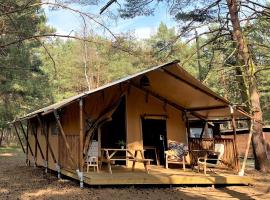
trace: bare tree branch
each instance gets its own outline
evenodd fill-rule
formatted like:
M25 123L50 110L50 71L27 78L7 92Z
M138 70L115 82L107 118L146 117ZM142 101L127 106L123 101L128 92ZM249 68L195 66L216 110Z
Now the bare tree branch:
M101 14L109 7L115 2L117 2L117 0L110 0L105 6L100 9L100 13L98 14Z

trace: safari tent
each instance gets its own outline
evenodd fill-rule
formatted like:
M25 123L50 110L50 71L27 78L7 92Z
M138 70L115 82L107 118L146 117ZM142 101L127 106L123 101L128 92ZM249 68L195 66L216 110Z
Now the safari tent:
M236 120L250 119L244 111L218 95L192 76L179 66L178 60L165 64L149 68L143 71L108 84L90 91L85 92L60 102L33 112L12 122L20 140L25 153L27 165L44 167L46 171L50 170L57 171L59 178L62 174L80 180L81 184L86 183L91 185L140 184L248 184L249 180L245 177L239 177L236 172L240 169L235 138L223 138L214 131L210 137L203 137L205 129L214 129L212 125L218 121L231 121L234 129ZM172 141L188 145L188 151L212 148L215 143L222 143L225 148L222 165L229 170L224 174L208 174L198 173L190 169L184 171L180 168L172 169L164 169L164 152ZM105 150L121 149L119 143L125 146L119 155L126 159L115 160L115 162L104 164L99 168L99 172L92 171L86 172L86 160L91 147L96 144L98 164ZM138 163L133 172L129 170L134 162L134 158L130 160L126 154L130 152L132 155L137 150L141 151L140 159L135 159ZM199 137L191 131L193 127L200 127L204 129ZM139 167L150 163L149 173L145 173L145 171ZM148 163L143 161L144 154L148 154ZM108 172L107 165L112 164L112 173ZM192 161L190 157L189 165L193 166Z

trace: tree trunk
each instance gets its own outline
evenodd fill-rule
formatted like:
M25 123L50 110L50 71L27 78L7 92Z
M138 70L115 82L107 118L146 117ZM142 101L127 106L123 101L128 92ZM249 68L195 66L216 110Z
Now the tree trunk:
M233 38L237 46L237 50L238 59L240 66L242 66L243 83L248 90L248 97L245 97L244 101L248 102L248 110L252 115L254 119L253 133L252 142L254 151L255 163L255 168L260 171L264 172L268 171L269 163L267 159L267 155L264 146L264 141L262 136L263 130L263 123L262 112L260 102L260 97L257 88L256 78L254 74L255 68L253 61L243 34L241 30L239 18L238 14L239 10L238 0L227 0L227 4L233 29Z
M2 145L3 138L4 132L1 128L0 133L1 131L0 140L0 148Z
M196 29L195 28L196 43L197 60L198 66L198 78L201 82L203 81L202 68L200 60L201 59L200 50L199 39L198 34Z

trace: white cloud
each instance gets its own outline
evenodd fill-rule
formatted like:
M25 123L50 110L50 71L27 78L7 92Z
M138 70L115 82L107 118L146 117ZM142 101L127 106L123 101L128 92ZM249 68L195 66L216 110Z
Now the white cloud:
M135 31L135 37L138 39L149 39L151 36L152 35L156 32L156 28L146 27L142 27L140 28L136 28Z

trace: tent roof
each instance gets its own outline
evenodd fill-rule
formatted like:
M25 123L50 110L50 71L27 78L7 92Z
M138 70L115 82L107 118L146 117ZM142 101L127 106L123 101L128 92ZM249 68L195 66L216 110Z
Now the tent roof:
M145 88L140 88L139 81L143 75L147 75L150 81L150 86L146 88L149 92L159 96L166 101L171 102L171 105L175 105L180 108L189 112L193 117L196 112L196 116L200 116L203 118L230 117L230 112L229 105L232 105L229 101L220 96L204 85L198 80L192 76L176 63L180 62L176 60L161 65L155 66L145 70L123 78L89 91L82 93L59 102L35 111L24 116L17 120L21 120L34 117L38 114L46 114L65 106L77 100L121 83L128 82L139 89L143 89ZM248 116L248 114L241 110L235 107L234 109L236 114L240 116Z

